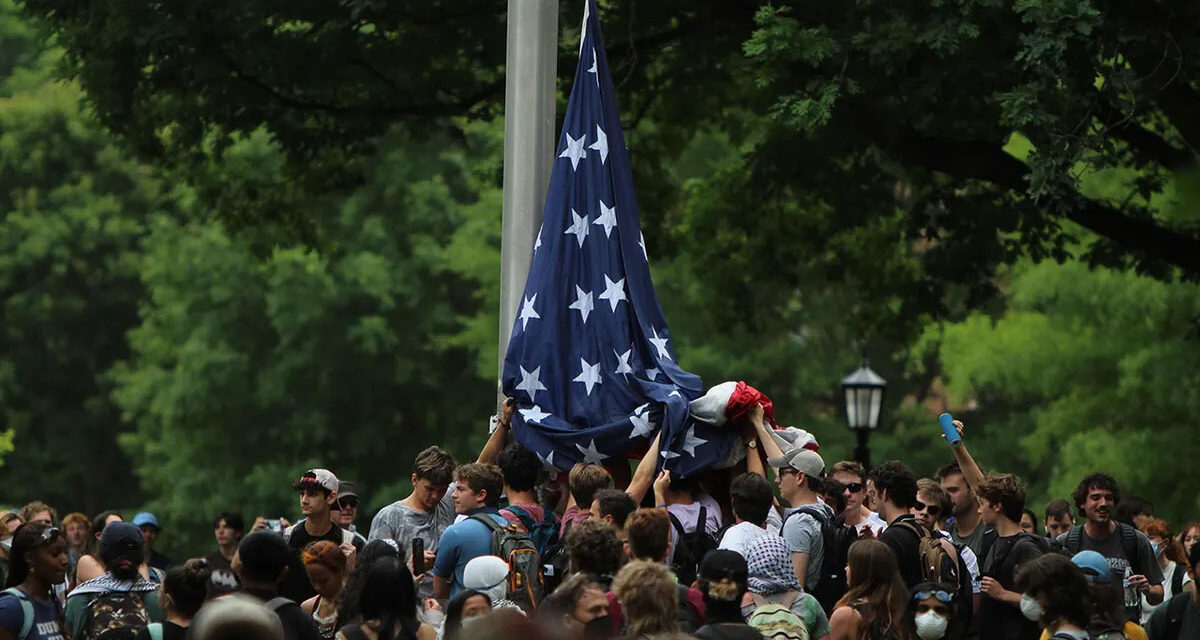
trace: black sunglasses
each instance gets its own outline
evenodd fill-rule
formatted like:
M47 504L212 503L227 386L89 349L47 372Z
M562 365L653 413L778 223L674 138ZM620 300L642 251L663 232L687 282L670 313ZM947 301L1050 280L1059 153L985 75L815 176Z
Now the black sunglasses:
M866 486L862 483L848 483L843 485L845 489L852 493L857 493L863 490Z
M339 507L347 508L356 509L358 505L358 499L346 499L338 501Z
M939 505L926 504L916 500L915 507L917 511L926 511L929 515L937 517L940 513L941 509Z

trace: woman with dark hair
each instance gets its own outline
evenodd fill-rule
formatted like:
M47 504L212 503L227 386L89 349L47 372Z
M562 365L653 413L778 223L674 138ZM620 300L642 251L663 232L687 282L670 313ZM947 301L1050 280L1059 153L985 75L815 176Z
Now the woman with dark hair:
M1033 535L1040 535L1038 528L1036 514L1030 509L1027 508L1023 509L1021 518L1018 524L1019 524L1022 530Z
M92 535L86 539L82 554L76 564L75 572L70 583L71 588L100 576L107 571L100 560L99 549L99 540L105 526L112 522L123 521L122 515L114 511L104 511L93 518L90 531Z
M164 615L164 623L151 623L147 628L139 629L135 640L185 640L190 624L206 601L211 570L206 560L197 558L189 560L183 565L173 567L166 572L160 598L160 606Z
M358 608L362 619L342 627L336 634L337 640L430 640L437 635L431 627L419 624L416 617L417 599L415 584L411 573L405 564L395 557L382 557L374 561L368 569L360 591ZM453 606L456 597L448 606Z
M360 617L359 603L368 572L374 565L377 560L384 558L398 559L400 555L399 545L393 540L387 539L377 539L369 542L364 546L363 550L357 553L355 564L347 576L338 608L338 618L343 626L351 625L361 622Z
M953 628L952 620L955 608L957 585L940 584L927 582L918 585L911 591L906 618L911 633L919 640L955 640L960 637L959 630Z
M1090 620L1090 599L1084 595L1088 593L1087 581L1083 572L1069 559L1062 555L1050 553L1026 562L1018 571L1016 578L1016 587L1021 593L1020 611L1029 620L1037 622L1050 634L1051 640L1075 640L1080 637L1088 638L1086 630Z
M58 529L39 522L22 525L15 533L10 553L10 566L4 591L0 596L0 638L7 640L17 638L32 640L61 639L64 626L62 609L53 589L64 581L68 564L67 542Z
M904 622L908 599L908 591L901 578L894 554L886 544L871 538L855 542L849 549L847 568L848 591L837 603L830 620L832 640L905 640L908 634Z
M490 613L492 609L491 601L486 594L471 590L464 590L449 601L446 607L446 617L441 640L457 640L464 629Z

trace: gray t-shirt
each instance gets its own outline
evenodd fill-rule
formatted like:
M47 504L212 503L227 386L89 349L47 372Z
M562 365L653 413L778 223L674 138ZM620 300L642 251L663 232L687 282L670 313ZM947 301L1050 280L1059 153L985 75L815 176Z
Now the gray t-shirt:
M392 539L398 544L402 558L407 561L411 558L413 538L422 539L426 551L436 551L443 531L454 521L455 513L453 498L455 483L451 483L445 495L432 512L419 512L398 501L381 509L372 520L368 541L379 539ZM432 597L432 579L428 572L431 567L426 567L426 574L419 586L419 597Z
M811 514L804 511L818 510L827 518L834 518L833 510L823 503L819 502L812 505L805 505L787 511L781 533L783 537L790 545L793 553L808 553L808 562L805 579L805 590L811 592L817 587L821 576L821 566L823 559L823 539L820 521Z
M978 558L982 559L981 552L984 532L987 528L981 520L972 532L964 536L960 536L956 524L949 525L949 532L953 541L969 548Z
M1120 530L1115 530L1104 540L1097 540L1088 536L1086 529L1081 529L1080 550L1093 550L1104 556L1108 561L1110 568L1112 581L1118 588L1123 587L1123 581L1130 575L1144 575L1151 586L1163 584L1163 576L1154 552L1147 537L1139 531L1135 531L1137 542L1136 558L1127 558ZM1126 609L1131 613L1130 618L1136 621L1141 605L1140 593L1134 588L1124 588ZM1059 540L1065 542L1069 533L1061 535Z

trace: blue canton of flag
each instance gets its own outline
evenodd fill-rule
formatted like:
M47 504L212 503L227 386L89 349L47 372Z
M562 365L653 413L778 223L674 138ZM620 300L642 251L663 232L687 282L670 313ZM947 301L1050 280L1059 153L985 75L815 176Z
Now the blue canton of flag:
M519 403L512 425L516 439L539 455L546 467L566 470L578 462L617 464L626 453L647 446L661 427L660 462L682 475L689 475L726 457L733 442L728 432L689 418L688 403L703 393L700 378L679 368L669 332L653 288L623 134L594 1L588 0L578 63L529 274L505 359L502 390Z

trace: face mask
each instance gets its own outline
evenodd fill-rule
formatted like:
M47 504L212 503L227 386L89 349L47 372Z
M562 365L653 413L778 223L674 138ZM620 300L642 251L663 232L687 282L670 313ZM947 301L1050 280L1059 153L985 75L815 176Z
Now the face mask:
M612 626L608 615L604 615L593 619L584 624L583 637L589 640L596 640L612 637Z
M1023 594L1020 603L1020 610L1025 617L1031 621L1038 622L1042 618L1044 611L1039 602L1034 598L1027 594Z
M1156 557L1158 556L1160 547L1159 548L1159 543L1155 542L1152 542L1151 544L1154 556Z
M933 611L929 611L915 616L915 624L918 637L922 640L939 640L944 637L948 627L948 618L944 617Z
M11 551L12 541L11 537L4 540L0 540L0 546L6 553Z

